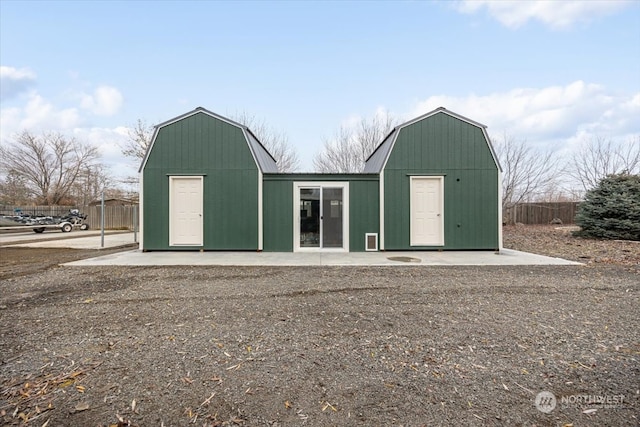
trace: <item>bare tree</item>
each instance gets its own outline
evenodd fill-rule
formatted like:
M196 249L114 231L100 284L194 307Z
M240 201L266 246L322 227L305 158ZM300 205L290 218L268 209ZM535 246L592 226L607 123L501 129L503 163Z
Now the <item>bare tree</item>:
M25 178L14 171L9 171L0 183L0 204L11 205L21 205L26 204L33 200L34 196L27 184Z
M555 156L553 152L535 150L523 140L518 140L504 132L502 139L494 140L494 146L502 167L502 204L503 210L508 210L520 203L538 198L543 194L547 194L557 186L557 181L562 171L560 167L559 158ZM515 222L515 218L510 219Z
M289 144L287 135L267 125L265 121L261 120L245 111L233 114L231 118L249 128L263 145L275 159L280 172L293 172L299 169L300 163L297 153L293 147Z
M41 136L37 136L25 130L14 139L9 145L0 147L0 167L4 173L16 175L22 177L26 186L35 196L38 203L46 205L56 205L66 198L82 170L97 163L99 155L96 147L81 143L73 138L68 138L58 133L45 133Z
M323 149L314 158L313 162L315 170L322 173L352 173L363 172L365 161L387 134L391 131L398 121L386 112L382 114L377 114L370 119L362 118L356 127L341 126L332 139L324 139Z
M140 161L144 158L148 147L151 142L154 130L154 127L150 125L143 119L138 119L135 125L128 130L128 138L124 146L122 146L122 154L127 157L131 157Z
M640 174L640 135L636 135L626 143L616 143L611 140L598 136L594 136L580 147L569 162L571 176L576 179L584 192L596 187L601 180L608 175L621 173Z
M107 194L117 193L122 191L113 186L113 180L102 164L96 164L86 166L79 171L78 176L70 192L70 196L77 205L87 206L91 202L100 199L103 191Z

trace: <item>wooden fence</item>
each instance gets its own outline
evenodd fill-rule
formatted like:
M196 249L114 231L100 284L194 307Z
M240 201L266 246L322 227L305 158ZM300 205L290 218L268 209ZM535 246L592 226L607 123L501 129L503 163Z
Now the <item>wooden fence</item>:
M85 222L88 224L90 229L101 229L101 205L93 206L0 206L0 216L13 216L20 212L34 216L63 216L69 213L69 209L77 209L82 213L87 215ZM105 229L126 229L133 230L137 228L138 220L138 205L114 205L112 206L105 206Z
M542 203L525 203L519 204L512 208L508 208L503 211L503 222L507 224L519 223L528 224L549 224L553 219L557 218L561 220L563 224L573 224L577 210L578 202L546 202ZM90 229L101 229L101 205L80 207L72 206L0 206L0 216L15 216L17 208L23 213L32 215L53 216L64 216L72 209L77 209L88 216L85 222L89 224ZM105 206L105 229L127 229L132 230L137 227L139 210L137 205L115 206Z
M563 224L574 224L577 210L579 202L544 202L540 203L521 203L512 208L506 208L503 212L503 222L507 224L521 223L526 224L549 224L556 218L561 220Z

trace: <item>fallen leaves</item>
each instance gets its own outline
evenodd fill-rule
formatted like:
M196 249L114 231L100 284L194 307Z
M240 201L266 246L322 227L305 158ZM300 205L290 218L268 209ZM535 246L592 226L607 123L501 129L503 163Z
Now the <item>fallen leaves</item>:
M90 370L99 366L102 362L92 362L76 365L75 361L71 361L70 365L66 366L62 372L57 374L45 372L55 366L54 361L41 367L42 373L35 377L28 375L23 380L13 379L4 384L0 394L10 406L16 406L11 418L18 418L25 423L33 421L54 408L54 401L57 393L66 392L71 386L77 393L84 394L87 388L83 385L79 384ZM74 407L72 412L80 412L88 409L86 402L81 402Z
M328 409L330 409L335 412L337 412L337 410L332 404L327 401L326 400L323 404L322 410L323 412Z

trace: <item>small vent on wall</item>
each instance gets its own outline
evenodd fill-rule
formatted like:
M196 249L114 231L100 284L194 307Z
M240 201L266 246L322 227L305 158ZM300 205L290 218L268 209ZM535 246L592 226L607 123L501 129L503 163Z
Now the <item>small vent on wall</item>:
M378 234L376 233L366 233L365 236L365 250L368 251L378 251Z

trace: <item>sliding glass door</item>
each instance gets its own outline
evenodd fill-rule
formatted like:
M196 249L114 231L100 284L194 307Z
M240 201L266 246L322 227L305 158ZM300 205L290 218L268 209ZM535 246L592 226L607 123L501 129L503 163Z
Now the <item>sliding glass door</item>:
M295 246L296 249L348 249L348 236L345 240L347 227L346 202L348 190L348 183L295 183L297 216L294 224L297 229Z

